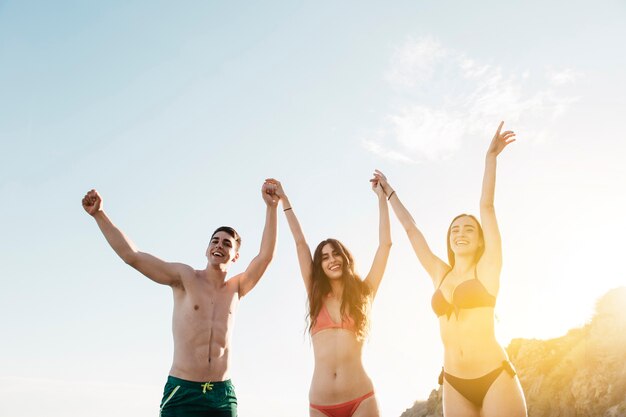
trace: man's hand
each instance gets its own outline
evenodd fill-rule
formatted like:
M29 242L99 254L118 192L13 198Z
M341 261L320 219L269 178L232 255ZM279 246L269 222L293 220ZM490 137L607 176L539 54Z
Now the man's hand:
M101 197L95 189L92 189L86 194L82 200L82 205L85 211L92 216L103 210L103 205Z
M280 199L276 192L276 185L268 181L265 181L262 187L262 197L266 204L270 207L276 207Z
M282 186L281 182L273 178L269 178L264 181L269 184L274 185L275 189L275 195L280 199L282 199L286 197L286 195Z

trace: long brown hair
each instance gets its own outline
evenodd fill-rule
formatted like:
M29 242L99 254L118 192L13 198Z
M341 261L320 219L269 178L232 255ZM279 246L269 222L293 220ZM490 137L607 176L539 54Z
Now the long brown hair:
M475 255L474 262L476 265L484 253L485 248L484 241L484 237L483 230L477 218L470 214L460 214L454 218L451 222L447 232L447 251L449 263L450 267L453 268L455 264L455 255L451 248L450 244L450 240L451 230L452 226L456 220L462 217L468 217L474 220L476 224L478 232L479 240L482 244L478 248Z
M347 316L347 310L355 323L355 330L358 340L362 340L366 337L369 324L368 315L372 291L368 284L362 281L355 271L354 261L352 255L346 247L338 240L329 238L319 243L314 253L313 260L312 282L309 297L309 310L308 314L309 324L309 332L314 327L326 296L331 292L330 282L322 268L322 249L326 244L330 244L336 252L340 254L343 260L341 279L344 285L340 310L342 318Z

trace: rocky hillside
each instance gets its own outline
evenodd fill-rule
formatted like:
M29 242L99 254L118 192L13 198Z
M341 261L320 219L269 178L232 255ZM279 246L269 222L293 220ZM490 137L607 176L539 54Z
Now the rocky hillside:
M517 370L526 398L530 417L607 417L626 416L626 287L620 287L609 292L599 299L596 305L596 311L590 322L581 328L570 330L565 336L548 340L513 339L507 349L510 358ZM417 402L409 409L404 412L400 417L437 417L442 415L440 390L433 390L427 401Z

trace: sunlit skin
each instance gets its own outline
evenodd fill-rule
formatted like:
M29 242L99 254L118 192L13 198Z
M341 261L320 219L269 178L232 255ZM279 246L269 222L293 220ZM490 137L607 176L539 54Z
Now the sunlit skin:
M239 246L234 237L224 231L218 231L211 238L206 252L207 262L205 269L197 270L185 264L166 262L150 254L138 251L131 241L115 226L104 212L102 198L96 190L89 191L81 201L85 211L94 218L107 241L120 258L154 282L172 287L174 301L172 324L174 344L174 356L169 375L191 381L223 381L230 378L230 351L234 319L240 299L254 288L272 259L275 247L278 199L274 192L274 186L264 182L261 192L266 208L265 225L259 254L251 261L245 272L226 279L229 268L239 258Z
M342 275L343 259L340 254L336 251L332 245L326 244L322 249L322 267L326 275L331 282L336 281L341 279Z
M455 289L464 282L475 279L474 272L489 294L497 297L502 262L501 241L494 208L494 200L497 157L507 145L515 141L515 134L511 131L502 131L503 121L495 133L485 157L485 166L480 203L480 214L484 239L479 236L479 224L470 216L461 216L451 224L448 244L454 255L453 267L433 254L411 215L402 203L382 172L378 171L374 174L389 197L394 212L406 231L413 248L420 262L431 278L435 288L439 288L447 301L452 302ZM443 315L439 317L440 333L444 349L444 367L446 372L460 378L469 379L478 378L501 366L502 362L508 359L506 352L496 340L494 325L494 307L483 307L459 309L449 317ZM483 406L479 408L458 392L445 379L443 387L443 408L445 417L496 417L501 416L522 417L527 415L525 401L518 378L502 372L492 384L483 400ZM484 253L476 263L476 252L484 247Z
M362 354L363 340L358 340L354 332L348 329L330 328L318 332L312 336L315 365L309 393L310 404L321 405L334 405L354 400L374 390L374 386L362 364ZM372 188L378 198L379 214L379 244L370 270L364 282L368 284L375 295L383 275L391 246L388 205L382 188L377 180L372 180ZM343 269L346 261L330 243L322 247L322 268L332 290L324 302L333 322L338 323L342 321L340 310L344 290ZM291 231L295 241L299 263L307 294L311 297L313 258L292 206L280 182L270 179L276 186L276 194L280 198ZM379 417L380 413L375 395L362 401L352 416L356 417ZM327 417L321 411L309 407L310 417Z
M470 216L462 216L453 222L450 228L450 238L449 242L451 247L455 254L456 259L466 256L473 257L479 247L484 246L484 242L479 237L477 224Z

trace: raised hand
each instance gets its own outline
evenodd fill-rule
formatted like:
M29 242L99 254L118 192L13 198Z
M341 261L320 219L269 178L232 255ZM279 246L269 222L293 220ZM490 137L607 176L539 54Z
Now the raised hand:
M276 193L276 185L271 182L266 180L262 187L262 196L264 201L268 206L272 207L276 207L280 198Z
M282 186L281 182L273 178L269 178L265 180L265 182L271 184L275 187L274 189L275 193L278 198L282 199L286 197L286 195Z
M370 181L372 189L376 194L379 198L385 198L386 195L378 177L374 173L374 178L370 179Z
M512 131L507 131L501 132L502 127L504 122L502 121L499 126L491 142L487 152L487 156L498 156L506 146L515 141L515 133Z
M93 216L97 213L103 209L103 203L101 197L95 189L92 189L86 194L82 200L82 205L85 211L89 214Z
M373 174L373 178L369 181L372 182L374 188L374 184L380 185L383 191L384 195L389 196L393 190L392 189L390 185L388 184L386 176L379 170L375 168L375 172Z

